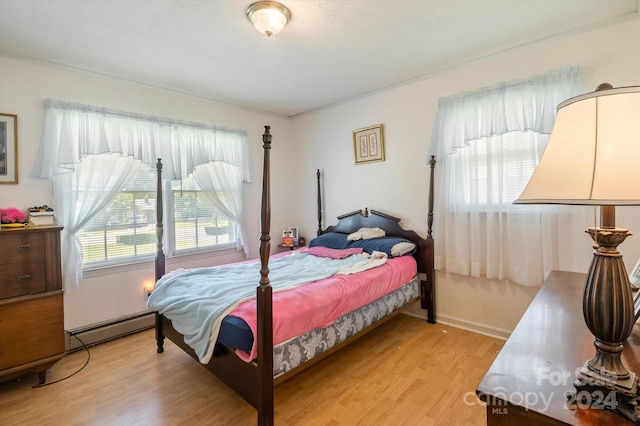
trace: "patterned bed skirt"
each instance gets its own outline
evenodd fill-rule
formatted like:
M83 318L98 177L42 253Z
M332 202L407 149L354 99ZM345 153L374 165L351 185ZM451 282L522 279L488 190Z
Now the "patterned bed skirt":
M329 349L369 326L382 318L403 307L420 294L420 281L416 275L413 280L398 289L367 305L344 315L336 320L333 324L326 328L317 328L274 347L273 351L274 359L274 378L287 372Z

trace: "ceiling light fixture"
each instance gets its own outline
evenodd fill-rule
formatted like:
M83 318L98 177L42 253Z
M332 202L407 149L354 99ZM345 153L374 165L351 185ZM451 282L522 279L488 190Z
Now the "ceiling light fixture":
M269 37L280 32L291 19L291 14L288 8L281 4L273 1L259 1L250 5L246 12L248 18L253 24L258 31L265 34Z

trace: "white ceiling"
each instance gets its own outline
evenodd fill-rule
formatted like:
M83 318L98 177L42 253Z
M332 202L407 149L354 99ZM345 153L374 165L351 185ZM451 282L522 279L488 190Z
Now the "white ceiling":
M0 0L0 54L62 65L284 116L293 116L411 80L418 79L457 65L548 38L638 16L640 0L323 0L281 0L292 12L292 20L281 33L268 38L254 29L244 13L252 0Z

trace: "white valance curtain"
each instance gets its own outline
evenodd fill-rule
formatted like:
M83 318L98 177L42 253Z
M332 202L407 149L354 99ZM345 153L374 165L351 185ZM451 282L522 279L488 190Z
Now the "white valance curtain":
M557 104L582 92L581 73L578 65L521 81L516 81L440 99L431 138L432 154L436 155L439 171L435 184L436 205L441 209L434 219L435 225L436 269L477 277L484 276L491 279L509 279L522 285L540 285L557 260L557 234L554 230L558 223L574 213L561 207L512 205L513 200L519 195L533 172L545 147L555 119Z
M57 221L65 227L62 233L63 269L65 284L77 286L82 276L82 257L76 237L77 232L96 215L103 211L122 189L142 163L154 168L158 157L163 161L163 179L170 180L185 178L196 170L196 179L215 205L238 225L238 245L248 256L242 206L242 182L252 182L247 132L200 124L50 99L45 101L46 112L40 145L33 173L34 177L52 179ZM224 196L217 196L218 191L224 191Z

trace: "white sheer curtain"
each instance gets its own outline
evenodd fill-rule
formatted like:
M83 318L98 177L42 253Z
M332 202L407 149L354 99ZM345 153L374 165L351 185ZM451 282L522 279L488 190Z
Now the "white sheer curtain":
M76 167L73 172L60 174L52 176L56 219L64 228L61 234L62 266L65 283L77 285L82 277L82 257L81 247L77 242L75 237L78 231L94 217L108 207L115 197L131 178L138 168L141 162L130 157L122 157L117 154L104 154L85 157Z
M431 146L435 151L439 171L435 181L437 213L434 218L434 226L436 253L436 269L476 277L484 276L490 279L508 279L521 285L541 285L549 271L557 267L558 225L570 219L576 211L558 206L512 205L513 201L521 192L534 170L545 147L555 119L557 104L582 92L580 66L574 66L522 81L518 81L440 99L431 139Z
M46 113L39 150L33 173L34 177L52 179L57 220L65 227L61 236L65 261L63 265L63 277L66 285L77 286L82 276L82 258L76 236L79 229L107 207L109 203L125 185L141 162L155 168L156 158L163 158L163 179L172 180L187 177L199 166L206 165L200 175L211 173L209 190L216 192L220 174L234 183L233 190L225 192L232 201L214 202L221 210L231 212L230 218L236 221L241 245L245 246L242 212L242 183L252 181L246 132L201 124L139 114L56 100L46 100L45 105Z
M195 168L194 177L206 195L218 209L223 214L236 223L241 223L243 215L242 192L242 176L236 172L235 168L226 164L212 163L205 163ZM239 235L237 239L238 249L244 248L245 253L247 257L249 256L246 234L243 227L238 228Z

